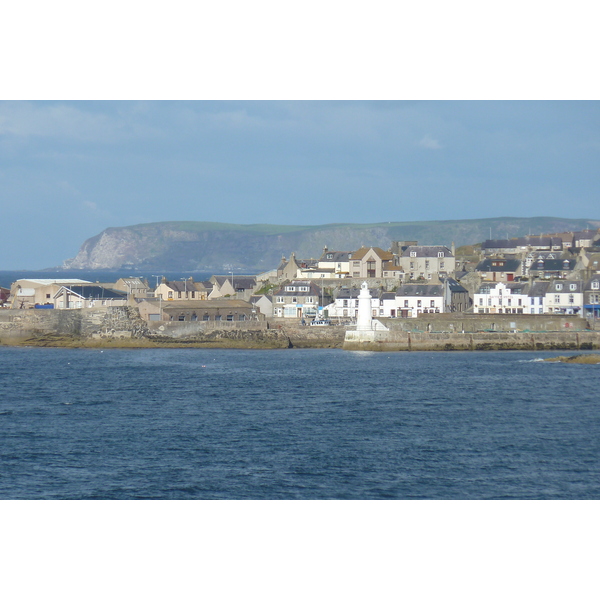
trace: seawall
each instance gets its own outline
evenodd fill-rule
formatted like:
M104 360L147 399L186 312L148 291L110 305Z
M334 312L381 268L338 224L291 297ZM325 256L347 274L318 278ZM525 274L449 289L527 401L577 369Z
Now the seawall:
M142 320L136 307L100 307L89 309L57 310L0 310L0 344L84 347L204 347L227 348L343 348L349 350L395 351L570 350L600 350L600 331L590 331L591 324L580 318L563 316L493 315L482 318L478 315L430 315L420 319L380 319L390 330L373 332L370 340L365 340L350 326L312 327L282 320L274 322L207 323L203 322L149 322Z

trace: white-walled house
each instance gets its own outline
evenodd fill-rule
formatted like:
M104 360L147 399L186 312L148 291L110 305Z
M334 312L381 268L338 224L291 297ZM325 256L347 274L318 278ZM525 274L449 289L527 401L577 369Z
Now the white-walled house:
M480 287L478 291L474 296L474 312L481 314L487 313L496 314L521 314L529 311L525 310L529 307L530 301L528 293L528 284L523 282L511 282L507 283L501 282L485 282Z
M550 283L546 292L545 299L545 312L552 314L582 314L583 310L583 283L579 280L555 280Z
M545 281L536 281L531 284L528 294L528 304L526 309L524 312L531 314L544 314L546 311L545 307L546 293L550 283Z
M395 316L406 318L416 318L419 314L426 313L440 313L444 312L444 298L443 285L439 284L402 284L396 293L396 307L397 312Z

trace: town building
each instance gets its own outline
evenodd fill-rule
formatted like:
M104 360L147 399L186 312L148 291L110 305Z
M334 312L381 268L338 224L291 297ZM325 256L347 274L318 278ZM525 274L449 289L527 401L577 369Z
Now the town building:
M444 312L444 292L442 284L407 283L400 286L396 293L396 304L397 308L396 316L404 318L414 318L423 313L440 313Z
M566 280L555 280L550 282L546 293L544 306L545 312L553 314L568 314L573 315L578 314L582 314L583 304L583 284L581 280L572 281Z
M524 282L499 282L495 283L491 282L486 282L481 285L478 291L474 296L474 311L480 314L522 314L527 311L529 304L529 299L528 292L529 284Z
M330 297L324 293L323 289L311 280L293 280L286 283L277 290L273 292L273 316L284 318L297 318L312 319L316 317L322 307L330 302Z
M436 275L448 275L454 272L455 268L455 258L451 250L445 246L439 246L416 245L406 247L397 259L398 266L401 267L408 280L430 280Z

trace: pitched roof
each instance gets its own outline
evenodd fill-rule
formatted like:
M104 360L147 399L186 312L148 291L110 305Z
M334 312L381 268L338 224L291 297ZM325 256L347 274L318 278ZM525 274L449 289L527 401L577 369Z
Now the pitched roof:
M356 251L351 253L350 260L362 260L366 256L368 252L372 250L381 260L390 260L393 258L393 254L378 247L364 247L364 246Z
M485 259L478 264L475 270L481 272L515 272L520 269L521 261L517 259ZM493 263L504 263L494 265Z
M416 246L409 246L403 251L402 256L405 257L410 257L412 253L416 253L415 256L429 258L438 257L439 253L443 253L443 257L451 257L453 256L450 250L445 246L432 246L418 245Z
M352 252L348 251L341 251L325 250L319 260L319 262L348 262L350 253ZM331 258L328 257L331 255Z
M121 291L103 287L103 286L90 284L85 286L77 285L62 286L58 292L56 293L54 297L60 297L65 289L82 298L87 299L127 299L127 294Z
M443 292L443 286L435 284L405 284L400 287L396 293L396 296L442 296Z

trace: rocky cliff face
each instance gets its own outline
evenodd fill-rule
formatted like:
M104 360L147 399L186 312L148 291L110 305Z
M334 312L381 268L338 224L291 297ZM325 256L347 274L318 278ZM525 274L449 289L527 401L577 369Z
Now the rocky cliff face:
M299 258L319 258L325 245L330 249L348 251L371 245L388 249L394 240L416 240L421 244L442 244L450 246L453 241L458 246L477 243L488 238L491 226L494 237L519 236L531 233L542 233L599 228L600 221L548 218L499 218L477 220L394 223L364 225L356 224L333 224L318 226L234 225L198 222L178 222L156 223L108 229L84 242L77 256L64 262L65 269L114 269L128 267L144 269L218 271L233 269L260 272L275 268L283 255L287 257L294 251Z

